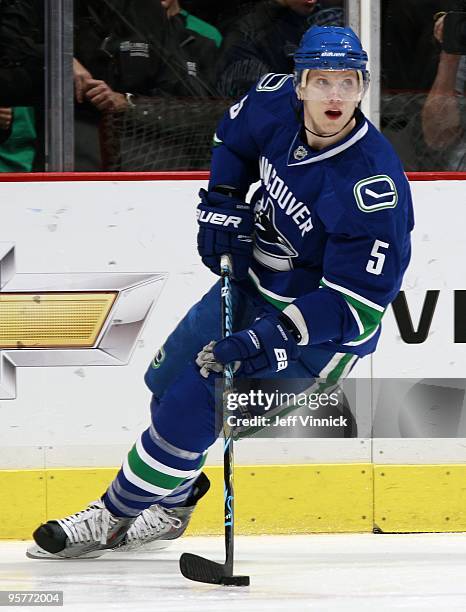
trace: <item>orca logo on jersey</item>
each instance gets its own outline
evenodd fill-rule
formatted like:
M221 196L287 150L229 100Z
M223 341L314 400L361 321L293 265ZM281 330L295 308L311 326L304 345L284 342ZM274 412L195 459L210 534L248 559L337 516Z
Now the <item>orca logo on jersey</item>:
M198 223L205 223L217 225L221 225L227 227L232 224L236 228L238 228L243 218L239 217L210 211L206 211L196 210L197 217Z
M256 260L273 270L286 271L293 269L292 259L298 257L298 253L292 244L277 227L276 219L280 219L284 226L289 225L288 219L297 225L303 238L313 227L310 210L304 203L296 198L272 165L265 157L260 157L260 174L263 186L262 198L257 201L255 208L255 237L254 256Z
M285 271L293 269L293 265L291 259L299 255L292 245L277 228L275 222L275 212L273 204L270 198L267 197L264 203L265 196L256 204L255 211L255 235L254 258L264 265L274 270Z
M278 206L282 210L286 217L288 217L297 225L302 237L312 229L313 225L309 208L301 201L297 199L273 166L265 157L261 157L259 163L261 180L270 197Z

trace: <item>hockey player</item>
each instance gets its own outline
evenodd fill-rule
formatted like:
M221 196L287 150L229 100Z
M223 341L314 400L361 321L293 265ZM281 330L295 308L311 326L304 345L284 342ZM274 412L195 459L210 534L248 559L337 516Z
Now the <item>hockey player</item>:
M321 376L334 383L348 374L358 359L376 350L382 316L397 294L410 257L410 233L414 222L408 181L391 146L358 109L369 83L367 56L354 32L348 28L314 26L307 31L295 56L295 75L269 74L227 112L216 133L209 189L200 191L198 249L204 263L217 274L221 253L231 254L235 279L233 284L235 334L221 341L219 284L194 305L167 340L146 373L146 382L153 393L151 427L141 434L116 477L100 500L74 515L42 525L34 532L35 545L27 551L31 558L98 557L108 549L120 546L123 550L149 541L161 545L183 533L195 504L206 491L209 483L201 472L206 453L218 435L214 405L214 384L224 363L241 362L236 376L309 379ZM260 186L249 205L245 201L247 190L260 178Z

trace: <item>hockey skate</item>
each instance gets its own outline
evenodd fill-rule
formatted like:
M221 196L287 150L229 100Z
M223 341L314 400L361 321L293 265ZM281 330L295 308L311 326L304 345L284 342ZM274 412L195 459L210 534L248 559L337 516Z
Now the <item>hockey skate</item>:
M172 508L165 508L156 504L143 511L127 532L120 544L113 550L118 553L131 551L150 552L167 548L172 541L180 537L186 531L197 502L206 494L210 487L210 482L205 474L201 473L195 482L190 496L186 501L184 506Z
M38 559L95 558L99 557L119 544L136 518L117 517L111 514L105 507L101 500L95 500L86 509L62 519L48 521L37 528L32 535L36 544L27 549L26 555L31 558Z

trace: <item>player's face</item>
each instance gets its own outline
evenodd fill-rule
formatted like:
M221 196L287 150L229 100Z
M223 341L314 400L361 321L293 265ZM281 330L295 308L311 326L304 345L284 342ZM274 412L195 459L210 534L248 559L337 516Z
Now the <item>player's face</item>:
M300 99L307 100L320 101L337 100L358 102L361 98L362 90L362 85L357 72L353 70L305 70L301 76L301 81L297 89Z
M351 119L360 97L360 83L356 71L323 71L311 70L307 76L305 87L299 87L300 96L303 100L305 117L316 129L316 131L323 133L334 133L341 129Z

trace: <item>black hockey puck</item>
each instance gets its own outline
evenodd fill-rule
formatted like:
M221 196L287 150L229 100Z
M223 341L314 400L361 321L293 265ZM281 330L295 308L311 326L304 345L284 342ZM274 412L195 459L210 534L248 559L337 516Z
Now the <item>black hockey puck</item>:
M220 583L226 586L250 586L250 576L224 576L220 579Z

